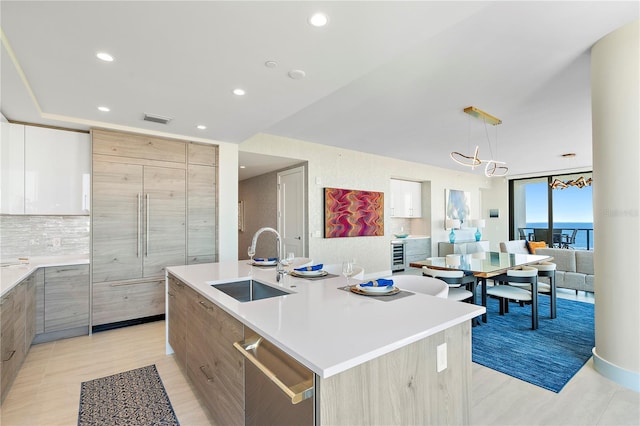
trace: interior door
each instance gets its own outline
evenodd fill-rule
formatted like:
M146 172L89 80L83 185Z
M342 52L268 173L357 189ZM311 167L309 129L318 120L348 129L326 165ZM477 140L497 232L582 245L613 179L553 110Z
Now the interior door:
M306 201L304 180L304 166L295 168L278 173L278 230L283 241L283 258L288 252L293 252L296 257L306 257L306 232L305 221Z
M164 167L144 166L144 229L143 233L144 277L152 277L164 275L164 267L185 264L186 248L186 175L184 169L176 169Z
M139 165L100 161L93 161L93 168L93 204L91 221L92 229L92 272L93 282L100 282L142 278L141 228L142 218L142 191L143 167Z

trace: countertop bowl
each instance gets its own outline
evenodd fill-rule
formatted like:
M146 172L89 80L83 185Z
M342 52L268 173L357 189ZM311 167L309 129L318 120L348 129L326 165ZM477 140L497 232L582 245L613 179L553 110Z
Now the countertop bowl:
M410 235L405 233L403 234L394 234L396 238L406 238Z

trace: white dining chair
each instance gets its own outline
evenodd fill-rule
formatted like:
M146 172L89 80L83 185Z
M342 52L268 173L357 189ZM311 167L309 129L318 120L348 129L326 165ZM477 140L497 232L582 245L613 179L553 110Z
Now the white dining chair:
M390 278L393 280L395 286L403 290L426 294L442 298L448 298L449 286L444 281L430 277L415 275L396 275Z
M500 307L500 316L509 312L509 300L521 302L531 302L532 328L535 331L538 327L538 320L537 303L533 304L533 297L537 298L537 294L532 296L532 291L526 289L519 286L519 284L525 283L531 286L535 281L537 284L538 272L536 268L528 266L524 266L520 269L508 269L506 273L495 277L495 282L501 284L487 287L486 291L487 295L490 295L499 299Z
M445 270L434 269L423 265L422 270L423 275L441 280L447 284L449 288L448 293L448 299L459 301L471 301L473 298L473 293L466 288L467 282L465 282L465 275L463 271ZM473 283L469 279L467 283ZM472 280L476 280L474 276Z

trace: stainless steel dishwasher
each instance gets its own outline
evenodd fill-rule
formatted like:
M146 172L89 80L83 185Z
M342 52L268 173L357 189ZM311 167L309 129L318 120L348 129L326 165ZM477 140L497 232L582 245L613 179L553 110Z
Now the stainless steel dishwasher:
M249 328L245 326L245 340L234 343L234 347L243 354L246 359L245 364L245 425L275 426L288 425L315 425L314 373Z

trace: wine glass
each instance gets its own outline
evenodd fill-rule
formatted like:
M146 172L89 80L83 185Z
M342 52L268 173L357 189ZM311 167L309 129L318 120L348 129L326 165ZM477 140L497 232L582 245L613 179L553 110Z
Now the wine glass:
M353 274L354 270L353 269L353 263L350 259L349 261L344 261L342 265L342 273L345 277L347 280L347 286L351 287L350 286L350 279Z
M293 265L293 261L295 257L295 256L294 252L288 252L284 260L284 263L287 267L287 272L290 273L291 273Z
M255 249L251 246L249 246L247 250L247 253L250 258L250 261L252 265L253 263L253 258L255 255Z

